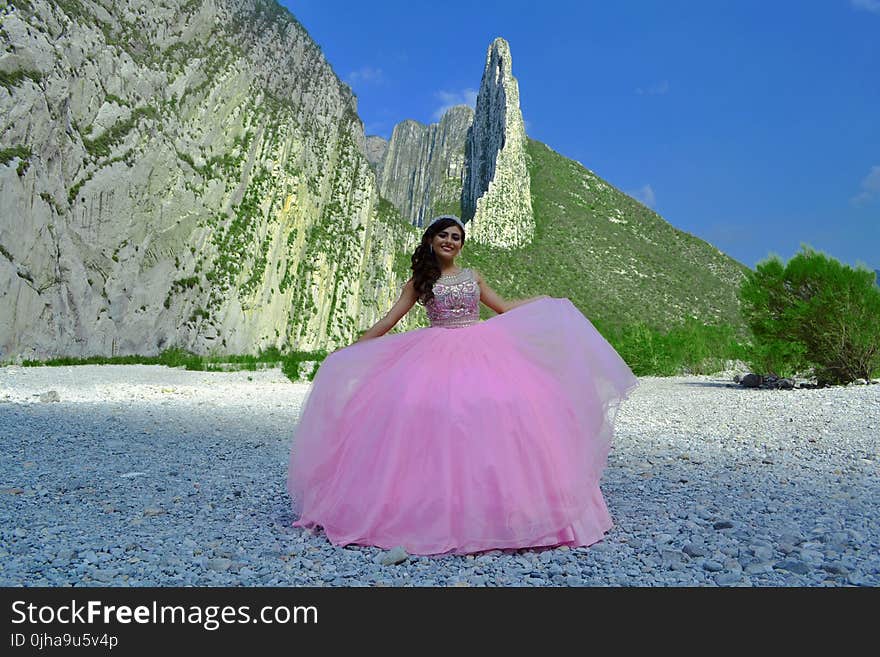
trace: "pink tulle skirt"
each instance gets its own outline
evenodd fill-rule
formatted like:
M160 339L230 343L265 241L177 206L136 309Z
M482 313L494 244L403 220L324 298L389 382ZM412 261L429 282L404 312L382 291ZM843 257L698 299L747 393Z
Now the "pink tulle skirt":
M391 548L400 545L413 554L469 553L493 549L562 545L585 546L600 540L613 523L598 484L608 456L617 407L638 384L638 380L613 348L569 300L545 297L465 328L425 328L356 343L328 355L316 375L293 440L287 486L300 527L321 527L334 545L357 544Z

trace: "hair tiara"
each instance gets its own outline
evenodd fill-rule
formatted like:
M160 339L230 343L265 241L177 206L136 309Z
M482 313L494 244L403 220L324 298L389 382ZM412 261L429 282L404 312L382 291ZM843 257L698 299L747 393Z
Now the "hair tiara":
M450 219L454 221L457 225L461 227L462 231L465 231L465 227L463 223L456 215L447 214L434 217L426 227L426 229L435 223L443 219Z

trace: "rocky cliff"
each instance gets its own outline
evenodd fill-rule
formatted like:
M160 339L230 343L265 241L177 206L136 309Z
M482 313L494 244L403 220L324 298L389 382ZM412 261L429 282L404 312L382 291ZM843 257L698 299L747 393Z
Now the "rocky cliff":
M470 223L468 237L484 244L508 249L528 244L533 237L535 223L531 205L530 182L527 166L525 130L519 103L518 83L512 74L512 60L509 46L504 39L498 38L489 46L475 110L462 106L451 108L438 124L427 126L412 120L406 120L397 125L383 156L375 156L381 192L413 225L422 226L426 218L441 213L459 214ZM381 146L376 144L375 153L381 152Z
M477 100L473 124L467 134L465 161L465 175L461 201L463 219L472 221L469 237L481 243L504 248L511 248L528 244L534 236L535 225L530 196L529 175L526 160L526 137L519 99L518 83L513 76L510 49L505 39L496 38L488 49L485 65Z
M425 125L408 119L395 126L391 139L378 167L380 192L400 211L402 216L416 226L422 226L433 216L445 213L460 214L460 200L464 170L464 143L474 115L473 110L464 104L450 108L437 124Z
M55 0L18 0L0 4L0 261L0 360L15 356L150 354L174 345L198 352L244 353L272 347L300 349L333 348L349 342L388 309L402 283L394 272L396 255L411 249L417 234L381 201L366 157L363 130L350 89L338 79L320 51L296 20L272 0Z
M381 166L388 148L388 141L380 136L371 135L366 137L365 144L365 153L370 164L376 171L377 175L381 175Z
M476 109L452 108L437 125L402 122L391 139L365 138L352 93L339 79L299 23L272 0L0 0L0 361L21 357L152 354L172 346L203 353L251 353L265 349L333 349L348 343L389 309L408 275L409 257L426 217L450 211L471 218L462 264L476 266L509 298L547 294L570 297L584 313L610 327L638 320L664 326L688 317L739 322L734 290L745 268L702 241L682 233L581 166L534 142L527 145L507 43L498 38L489 49ZM423 309L414 311L396 327L402 331L426 324Z

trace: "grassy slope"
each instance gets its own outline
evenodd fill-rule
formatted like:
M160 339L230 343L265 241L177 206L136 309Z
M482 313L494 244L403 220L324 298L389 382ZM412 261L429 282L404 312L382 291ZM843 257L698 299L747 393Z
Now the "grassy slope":
M642 321L662 331L692 315L708 324L729 323L743 336L746 329L740 317L735 292L747 267L727 256L709 244L668 224L659 215L605 182L578 163L564 157L539 142L530 140L527 149L537 238L525 248L508 251L468 242L462 254L461 265L476 267L503 297L519 298L542 294L569 298L603 332Z

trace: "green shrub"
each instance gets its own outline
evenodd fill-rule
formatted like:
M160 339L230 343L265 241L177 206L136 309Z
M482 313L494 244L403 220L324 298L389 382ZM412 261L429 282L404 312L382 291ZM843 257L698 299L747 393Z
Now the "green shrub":
M743 317L753 336L752 344L746 359L750 369L758 373L787 377L803 371L810 366L806 358L806 346L799 341L793 331L796 320L794 313L795 299L790 285L786 283L784 267L777 256L756 265L756 271L748 273L737 292Z
M288 354L283 357L282 364L282 371L285 376L292 381L299 381L299 375L300 363L308 361L316 361L316 366L307 377L309 381L313 381L321 362L326 358L327 354L325 351L311 352L302 352L296 351Z
M6 165L15 158L19 158L24 161L31 157L32 153L30 149L22 146L16 146L14 147L0 149L0 165Z
M735 327L729 324L708 325L691 317L681 324L674 325L665 331L658 330L641 321L608 332L608 340L637 376L665 376L710 374L724 369L726 362L730 360L744 360L748 347L737 341Z
M754 336L751 366L759 372L786 376L811 367L819 383L846 384L857 378L871 378L880 373L880 291L875 284L875 274L865 268L854 269L803 244L802 250L784 266L777 255L757 265L756 271L747 275L738 292L744 318Z
M41 74L37 71L22 70L18 70L13 72L0 71L0 85L11 91L13 87L20 85L25 79L29 79L35 82L39 82L41 78Z

